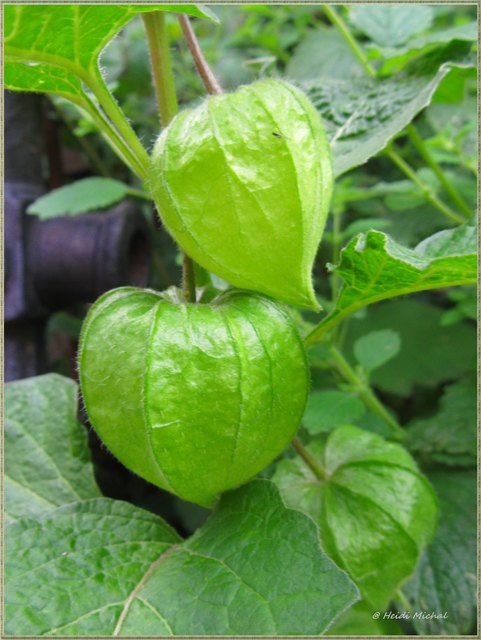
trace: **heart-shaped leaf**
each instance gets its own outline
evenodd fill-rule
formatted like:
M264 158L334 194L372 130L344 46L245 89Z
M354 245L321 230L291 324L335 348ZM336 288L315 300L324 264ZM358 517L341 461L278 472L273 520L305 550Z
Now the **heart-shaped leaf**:
M317 528L309 518L284 506L274 485L267 480L257 480L247 486L224 495L212 517L190 540L184 541L159 518L129 504L104 498L80 502L54 510L37 520L25 518L6 529L5 603L7 634L31 635L94 636L119 635L123 637L189 635L319 635L358 598L357 590L347 576L320 549Z
M384 608L401 582L413 572L421 551L433 535L436 522L436 501L434 493L426 479L419 473L413 460L402 446L385 442L381 437L347 425L331 433L325 444L315 443L308 448L325 474L325 479L319 480L301 459L280 461L273 479L278 485L287 504L305 511L319 524L324 548L337 563L346 569L359 588L365 600L378 610Z

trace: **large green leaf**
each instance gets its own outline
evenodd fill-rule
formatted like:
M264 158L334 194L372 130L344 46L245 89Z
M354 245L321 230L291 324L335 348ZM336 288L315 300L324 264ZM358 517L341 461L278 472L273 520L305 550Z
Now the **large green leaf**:
M423 554L414 576L402 589L411 606L411 612L416 611L433 612L441 616L447 613L447 617L419 619L412 618L412 624L420 635L457 635L475 633L477 595L476 590L477 529L476 524L476 471L439 470L430 473L430 478L439 497L440 507L440 521L438 530L434 539ZM398 602L398 607L402 610L402 604Z
M421 291L477 283L477 236L475 227L463 226L455 229L441 231L422 242L413 250L403 247L395 242L382 232L371 230L354 238L341 252L340 262L334 269L344 281L334 309L330 313L307 338L307 344L311 344L342 319L363 307L382 300Z
M53 511L38 520L25 519L11 525L6 532L6 631L13 634L158 636L171 635L319 635L357 599L357 591L344 572L338 569L320 549L316 526L304 515L285 508L273 484L265 480L258 480L243 488L225 495L210 520L189 540L183 543L162 520L133 506L103 498L70 505Z
M332 150L335 176L363 163L386 147L389 142L410 123L419 112L430 103L434 93L442 80L454 68L473 65L465 59L470 46L463 43L454 44L414 62L396 76L384 79L355 77L344 79L323 77L303 82L302 86L318 110L324 122Z
M77 386L73 381L55 374L9 383L5 387L5 514L7 522L25 516L36 516L57 506L100 495L94 480L87 441L86 429L77 421Z
M394 619L384 618L384 612L377 612L370 606L361 600L357 603L341 616L329 630L326 635L331 636L336 636L344 638L351 636L385 636L402 635L403 632L399 624Z
M436 414L429 418L413 420L407 427L408 440L407 445L411 451L423 459L455 466L475 466L477 459L476 452L477 418L476 393L477 389L475 376L460 380L446 388L440 402L439 410Z
M5 60L4 75L5 85L8 89L56 94L67 98L80 106L86 106L83 83L89 86L91 79L101 79L98 58L103 49L128 21L138 14L155 11L168 11L185 13L195 16L212 18L213 14L208 9L193 5L118 5L114 4L96 5L55 5L34 4L30 5L4 5L4 44Z
M325 474L325 480L319 480L300 458L280 461L273 478L278 485L287 504L305 511L318 523L324 548L338 564L346 569L359 588L365 600L377 610L384 608L400 583L412 573L422 549L433 535L436 521L436 503L434 494L427 480L419 473L413 459L402 446L385 442L381 437L347 425L331 433L325 444L317 442L310 446L309 450Z
M366 4L354 6L350 9L349 17L351 22L361 31L379 45L394 47L404 43L415 35L429 28L433 18L433 10L430 6L413 4L372 5Z

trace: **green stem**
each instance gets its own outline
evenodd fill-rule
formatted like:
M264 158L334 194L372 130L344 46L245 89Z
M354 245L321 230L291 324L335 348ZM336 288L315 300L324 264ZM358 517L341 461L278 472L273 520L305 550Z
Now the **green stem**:
M338 29L367 73L375 78L376 74L376 70L369 63L365 54L354 38L349 28L342 18L338 13L335 8L329 5L324 5L323 8L325 14L328 18Z
M304 446L298 437L296 435L291 443L293 447L299 455L316 477L319 480L323 481L327 479L326 473L320 466L315 458Z
M151 69L161 123L163 127L167 126L172 119L178 112L178 105L172 68L166 28L165 14L162 12L150 12L142 15L147 38L151 61Z
M410 140L420 155L426 163L432 170L438 178L440 182L453 201L466 216L467 218L471 217L473 213L471 208L450 181L438 163L433 158L414 125L410 124L407 128L407 132Z
M164 14L154 12L142 15L147 36L151 65L151 72L159 110L159 115L162 126L166 127L178 112L178 105L169 49L168 36ZM184 298L187 302L196 302L196 287L194 263L188 255L182 252L182 287Z
M133 197L151 202L152 202L152 197L147 192L140 189L133 188L129 188L126 194L132 197Z
M377 415L381 417L391 429L393 439L398 440L403 440L405 436L405 432L394 418L379 400L369 385L362 379L359 376L339 350L333 344L330 349L333 360L333 364L344 380L354 387L367 408Z
M135 158L140 172L140 176L144 181L146 178L149 158L147 153L108 89L103 81L101 77L95 78L89 76L89 87L96 97L100 105L115 127L123 140L127 144Z
M135 156L129 147L125 142L111 123L90 99L86 97L86 100L82 107L90 116L97 126L104 138L111 148L118 156L141 180L145 180L145 172Z
M193 260L186 254L184 252L182 255L182 286L184 298L187 302L196 302L196 292L195 273Z
M421 179L419 177L406 161L389 145L384 152L392 161L412 182L418 186L423 193L425 197L429 202L449 219L457 224L464 224L466 220L455 212L437 197L430 186Z

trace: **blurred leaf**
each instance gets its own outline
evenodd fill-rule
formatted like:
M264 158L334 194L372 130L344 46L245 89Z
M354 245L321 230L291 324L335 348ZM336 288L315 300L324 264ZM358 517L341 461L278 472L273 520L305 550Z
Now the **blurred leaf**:
M384 229L388 229L391 225L391 221L380 218L367 218L363 219L357 220L348 225L341 234L342 240L350 240L354 235L374 229L379 231Z
M11 525L6 532L6 632L15 634L93 636L119 635L123 637L174 635L204 636L231 635L320 635L341 613L358 599L357 590L344 572L338 569L320 548L317 528L309 518L285 507L273 482L257 480L248 485L223 495L211 518L188 541L182 541L174 531L159 518L129 504L104 498L76 503L53 511L36 520L25 518Z
M351 357L353 344L357 338L370 331L389 329L396 331L401 337L402 349L393 359L372 373L370 383L385 392L407 397L413 394L415 386L434 387L441 383L454 380L468 372L476 370L476 328L464 322L451 327L442 327L441 322L443 311L435 306L412 299L403 299L380 304L368 308L365 319L354 319L350 322L345 345L346 356Z
M345 40L336 28L320 27L314 31L310 32L295 50L286 69L286 77L297 82L324 77L349 78L353 76L363 76L365 72L362 66Z
M130 187L122 182L110 178L93 177L80 180L52 191L34 201L27 209L27 213L35 215L42 219L47 219L64 215L72 215L105 208L122 200L130 192Z
M385 148L390 141L411 122L418 113L429 104L436 89L444 77L456 66L472 66L471 62L466 62L467 47L462 44L455 46L451 46L414 62L399 75L385 79L365 78L355 78L343 79L322 77L314 80L303 81L302 85L319 112L325 124L333 155L335 175L340 175L352 168L362 164Z
M374 611L373 607L362 601L355 604L336 621L326 634L328 636L336 636L344 638L352 636L382 636L403 635L403 631L400 626L395 620L383 619L383 613ZM376 613L382 613L378 619L372 616Z
M332 432L325 443L315 442L307 448L325 473L325 480L319 480L301 458L279 462L274 478L288 506L307 512L320 527L322 544L330 556L347 571L359 588L364 599L378 610L386 606L400 583L412 573L422 549L434 534L437 508L434 493L426 479L419 473L413 459L401 445L385 442L381 437L346 425Z
M408 40L404 46L396 46L396 43L385 42L385 45L376 50L383 58L394 58L404 56L409 52L412 56L426 53L434 47L447 44L453 41L458 41L477 42L477 23L473 21L467 23L440 30L430 32ZM403 7L409 10L408 4ZM406 56L403 61L407 61Z
M359 364L367 371L371 371L381 366L390 360L399 353L401 346L400 333L387 329L385 330L371 332L360 338L354 343L354 353Z
M454 307L444 312L441 321L441 326L448 326L466 319L477 320L477 291L476 287L464 287L462 288L458 288L448 293L448 298L455 303Z
M468 377L451 384L445 389L436 414L426 419L414 419L407 426L407 439L406 444L410 450L425 462L437 462L452 466L476 466L477 407L476 386L476 381L474 377Z
M5 516L7 522L26 516L35 517L58 506L79 500L97 497L100 493L95 483L88 445L86 429L77 421L77 386L74 381L55 374L49 374L6 384L4 401L5 421Z
M435 538L423 554L414 576L402 589L411 605L411 611L432 611L442 614L447 613L447 619L413 619L412 623L418 634L429 636L434 635L455 636L475 633L477 595L476 584L477 536L476 516L477 496L476 471L439 470L430 472L429 477L439 497L440 509L440 522ZM397 606L402 611L403 605L398 601Z
M417 245L416 251L432 259L440 259L449 256L465 256L477 254L477 240L476 227L464 226L453 229L443 230L427 238Z
M317 392L310 395L303 419L303 424L308 432L314 435L323 432L329 432L343 425L355 423L356 420L364 414L365 410L364 406L361 400L354 395L343 391L334 390Z
M476 229L465 225L454 229L444 230L425 240L414 250L408 249L396 243L382 232L369 231L354 238L341 252L339 265L331 268L342 278L343 284L333 311L320 322L318 326L310 336L308 343L316 340L338 322L360 308L385 299L431 289L436 289L477 282L477 236Z
M377 44L382 46L395 47L404 43L415 35L430 28L433 18L433 12L431 7L425 5L407 4L375 5L356 5L350 9L349 16L351 22L362 32Z

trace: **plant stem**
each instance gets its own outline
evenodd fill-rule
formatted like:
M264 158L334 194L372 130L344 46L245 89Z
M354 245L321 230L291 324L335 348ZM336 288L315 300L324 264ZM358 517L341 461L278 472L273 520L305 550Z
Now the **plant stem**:
M440 182L453 201L466 216L468 218L472 217L473 211L461 195L449 180L440 166L434 159L430 153L414 125L410 124L407 128L407 132L410 140L420 155L426 163L432 170L438 178Z
M149 158L147 153L119 107L101 77L90 77L89 87L96 97L100 105L113 124L124 141L128 146L135 157L141 171L141 177L145 181Z
M178 111L178 105L169 49L168 36L164 14L154 12L142 15L147 36L151 65L151 72L159 110L159 116L162 126L166 127ZM196 288L194 264L191 258L182 251L182 287L184 298L187 302L196 302Z
M316 477L319 480L323 481L327 479L326 473L324 471L317 462L314 456L312 456L309 452L304 446L298 437L296 435L291 443L294 448L299 455Z
M150 54L152 75L159 112L162 127L166 127L178 111L178 104L176 95L174 78L172 70L166 27L165 14L162 12L152 12L141 15L143 20L148 42L148 46Z
M151 202L152 202L152 198L151 197L147 192L140 189L133 188L129 188L127 192L127 195L133 197Z
M222 88L210 68L203 54L195 34L190 23L189 18L186 14L179 14L179 21L181 26L189 49L193 58L197 71L203 82L209 94L222 94L223 92Z
M184 297L187 302L196 302L196 292L195 277L194 264L191 258L184 253L182 255L182 286Z
M438 198L430 186L423 181L403 158L389 145L384 152L401 171L415 184L419 187L429 202L448 218L457 224L463 224L467 221L455 212Z
M375 77L376 73L375 69L369 63L365 54L356 41L349 28L337 11L333 6L328 5L324 5L323 8L325 14L328 18L338 29L358 59L360 63L368 74L369 75Z
M333 364L342 377L358 391L360 397L366 406L374 413L381 417L391 429L393 439L399 440L403 440L405 436L405 432L398 423L379 400L369 385L363 380L359 376L336 346L332 345L330 351L333 358Z
M85 102L80 106L92 119L98 127L101 134L112 149L127 167L137 175L141 180L145 180L145 173L144 169L140 164L132 151L109 120L105 116L102 110L98 109L97 105L85 95Z

